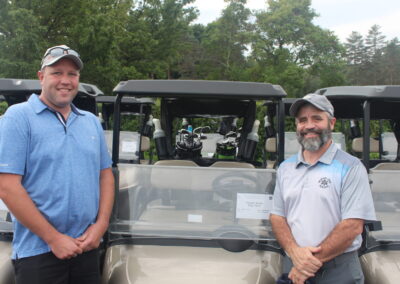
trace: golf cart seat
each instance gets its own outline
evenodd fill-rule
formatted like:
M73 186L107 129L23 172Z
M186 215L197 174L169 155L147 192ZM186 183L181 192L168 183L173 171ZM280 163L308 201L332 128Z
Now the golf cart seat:
M189 160L160 160L154 163L156 164L153 165L164 166L180 166L191 167L195 167L199 166L193 161Z
M217 161L210 166L212 167L231 168L255 168L254 165L253 165L249 163L232 161Z
M384 170L389 170L400 171L400 163L380 163L375 166L375 167L371 169L371 171Z
M352 151L356 153L362 153L363 151L363 138L361 137L356 137L358 138L354 138L352 142ZM378 152L379 154L379 141L375 139L371 138L370 139L370 152Z

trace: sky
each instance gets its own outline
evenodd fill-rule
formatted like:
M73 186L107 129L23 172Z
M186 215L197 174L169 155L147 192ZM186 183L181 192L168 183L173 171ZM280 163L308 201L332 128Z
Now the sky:
M312 0L312 7L319 16L313 22L322 28L332 30L343 43L344 43L353 30L358 32L365 36L372 25L376 24L380 26L380 31L385 35L387 40L397 37L400 39L400 0ZM219 17L222 10L225 6L224 0L196 0L194 4L199 10L200 14L196 22L206 24L214 20ZM266 1L262 0L247 0L247 7L254 10L266 9Z

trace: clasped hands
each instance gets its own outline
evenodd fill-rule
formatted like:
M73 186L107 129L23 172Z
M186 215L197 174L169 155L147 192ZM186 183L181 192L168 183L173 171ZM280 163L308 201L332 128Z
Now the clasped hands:
M290 257L293 263L293 267L289 273L289 277L294 284L304 284L307 279L316 275L314 274L319 270L323 263L316 257L313 255L321 251L321 247L297 247L292 249L290 253Z
M77 238L73 238L64 234L60 234L52 241L48 243L53 253L57 258L62 259L69 259L83 253L84 252L92 250L98 247L100 243L102 237L107 227L97 223L95 223L88 227L88 228L81 236Z

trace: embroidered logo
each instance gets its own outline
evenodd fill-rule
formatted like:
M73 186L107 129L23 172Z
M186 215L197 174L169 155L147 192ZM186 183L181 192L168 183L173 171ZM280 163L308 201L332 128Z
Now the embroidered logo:
M320 188L328 188L331 183L331 180L329 178L325 177L322 178L318 181Z

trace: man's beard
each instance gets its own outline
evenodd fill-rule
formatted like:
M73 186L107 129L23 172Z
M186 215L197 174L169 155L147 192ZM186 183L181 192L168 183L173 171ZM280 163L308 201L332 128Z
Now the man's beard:
M327 129L319 130L312 129L305 131L299 132L298 130L296 133L297 139L301 146L302 146L303 150L314 152L318 150L330 140L332 136L332 132L329 128L325 128ZM305 138L304 136L309 133L314 133L318 135L317 137L311 138Z

